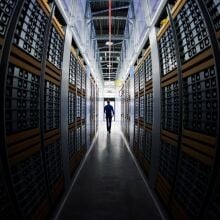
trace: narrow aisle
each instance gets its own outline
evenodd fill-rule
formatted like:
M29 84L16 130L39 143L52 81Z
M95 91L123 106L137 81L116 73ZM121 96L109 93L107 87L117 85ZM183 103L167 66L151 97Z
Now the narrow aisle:
M130 155L120 134L120 129L115 122L112 126L112 133L108 135L104 123L102 123L99 128L99 132L97 140L86 161L80 173L62 210L58 219L63 220L75 219L76 220L97 220L101 219L118 220L152 220L161 219L159 213L154 205L153 201L149 194L143 181Z

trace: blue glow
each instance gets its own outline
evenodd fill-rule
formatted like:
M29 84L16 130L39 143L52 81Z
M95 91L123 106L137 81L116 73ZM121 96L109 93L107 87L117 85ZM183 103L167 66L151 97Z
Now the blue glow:
M68 16L71 15L72 4L72 0L62 0L60 1L63 6L64 9Z
M151 12L151 16L152 18L157 10L158 5L160 4L161 0L148 0L150 12Z

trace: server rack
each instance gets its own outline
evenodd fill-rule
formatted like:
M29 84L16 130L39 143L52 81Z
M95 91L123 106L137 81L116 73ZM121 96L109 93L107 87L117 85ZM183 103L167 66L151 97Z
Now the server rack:
M168 18L164 25L160 28L156 36L159 54L160 76L161 107L160 130L152 130L154 123L152 115L158 109L153 109L153 103L155 99L152 87L153 78L151 70L151 61L147 61L146 56L150 55L151 45L145 55L140 56L136 63L134 82L134 104L135 116L133 152L143 169L146 173L150 183L154 183L152 187L153 192L158 195L163 205L174 219L219 219L219 197L219 151L218 147L219 143L219 62L220 55L219 38L220 5L218 1L206 0L200 1L194 0L176 1L176 4L166 6L160 19ZM160 145L158 154L152 146L153 132L160 132ZM152 155L159 155L158 162L154 168L150 166ZM143 94L143 64L145 71L145 85ZM144 121L145 133L143 133L143 95L144 97ZM157 170L155 181L152 171ZM151 74L150 80L147 80L150 72ZM142 162L147 160L148 166ZM157 59L156 56L150 59Z
M134 84L135 82L134 91L134 107L135 121L134 136L135 134L134 140L134 144L133 146L136 157L147 176L149 175L150 166L151 160L152 136L153 111L153 95L152 90L153 86L152 81L152 68L151 53L150 48L148 45L142 56L137 62L137 65L135 69Z
M65 184L62 148L68 148L69 156L70 177L71 177L86 151L87 145L85 141L86 131L85 119L86 115L86 78L85 64L73 47L70 52L69 73L68 106L68 120L69 132L68 137L69 141L68 146L62 146L60 114L61 104L61 89L63 54L65 39L65 33L62 27L66 25L58 8L55 3L49 4L42 0L21 1L1 1L0 14L0 59L1 72L0 81L1 85L0 92L2 102L0 116L2 130L1 134L0 183L2 193L1 200L3 205L0 212L0 218L7 219L46 219L60 200L65 191Z
M8 164L6 172L9 173L12 186L11 190L15 195L15 199L14 203L19 207L19 215L23 218L32 218L45 217L49 211L49 206L53 206L53 198L55 194L60 194L62 190L54 192L57 183L62 176L62 172L56 173L57 170L51 170L48 164L53 165L54 161L51 161L51 157L47 157L47 152L55 138L59 140L59 124L56 122L59 117L59 91L61 70L56 62L62 62L61 58L51 59L51 56L46 56L44 70L42 66L45 51L44 45L48 52L54 46L51 34L47 34L47 30L53 30L53 33L59 34L60 38L65 37L55 17L51 17L49 13L55 10L39 1L24 1L17 5L16 9L19 13L17 21L14 28L13 33L8 32L5 36L12 41L6 43L10 45L3 45L5 49L9 46L4 56L8 54L8 63L3 63L4 59L2 56L2 63L5 67L5 75L7 80L6 91L1 91L5 96L5 117L6 134L5 138L7 144L5 149L7 153ZM51 112L50 117L41 118L41 111L44 111L44 115ZM59 51L62 55L62 46L54 49ZM50 132L54 127L56 132ZM44 72L44 79L40 76ZM54 74L56 78L51 80ZM42 96L44 102L41 104ZM39 23L42 22L42 29ZM53 176L60 177L53 179ZM39 21L37 18L39 14ZM61 46L63 42L61 39ZM44 105L43 109L40 107ZM51 107L54 107L53 111Z
M130 104L131 100L130 95L130 75L129 75L126 80L122 88L120 94L121 92L121 124L122 130L128 142L130 141Z
M86 152L86 143L82 143L82 134L81 136L82 127L84 132L85 128L86 108L86 93L85 89L86 81L85 66L82 59L77 54L77 50L72 46L70 54L69 77L69 97L68 95L69 103L69 114L68 112L69 120L69 135L68 139L69 145L69 162L70 174L72 177L79 164Z

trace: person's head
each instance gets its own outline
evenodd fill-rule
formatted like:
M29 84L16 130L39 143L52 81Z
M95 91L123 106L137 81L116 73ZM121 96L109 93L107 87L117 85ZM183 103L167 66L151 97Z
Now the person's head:
M110 104L110 102L111 101L107 100L107 104Z

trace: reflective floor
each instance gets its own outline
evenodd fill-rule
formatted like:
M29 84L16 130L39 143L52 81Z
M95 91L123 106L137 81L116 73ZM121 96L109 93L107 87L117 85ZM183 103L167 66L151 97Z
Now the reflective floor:
M158 211L154 205L153 201L149 194L143 181L130 155L120 134L120 126L113 122L111 133L110 134L106 131L106 127L103 122L99 127L99 132L98 137L68 197L60 214L58 219L91 220L138 220L156 220L161 219Z

